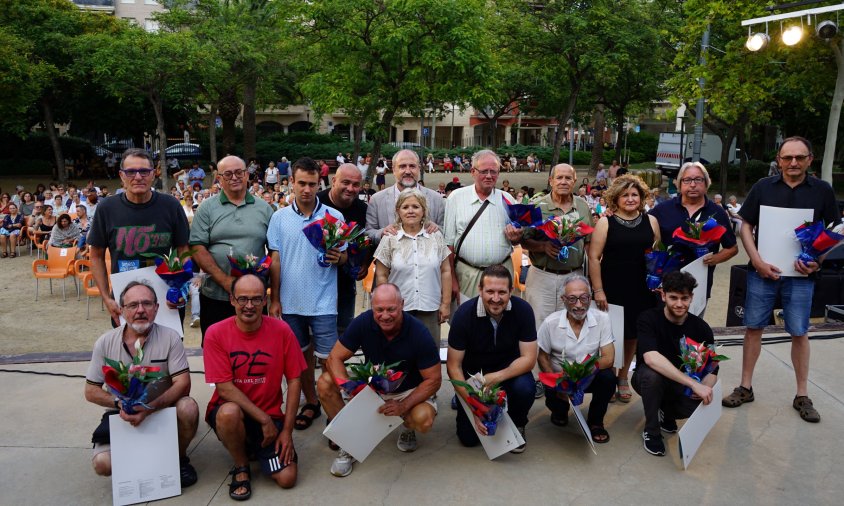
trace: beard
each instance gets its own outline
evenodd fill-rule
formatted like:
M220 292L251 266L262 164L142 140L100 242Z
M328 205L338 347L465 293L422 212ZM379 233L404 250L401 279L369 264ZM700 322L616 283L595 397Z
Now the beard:
M128 323L129 327L135 332L139 334L144 334L150 330L152 322L146 322L142 323Z
M578 321L583 321L586 319L588 311L584 310L584 311L569 310L568 313L572 318Z

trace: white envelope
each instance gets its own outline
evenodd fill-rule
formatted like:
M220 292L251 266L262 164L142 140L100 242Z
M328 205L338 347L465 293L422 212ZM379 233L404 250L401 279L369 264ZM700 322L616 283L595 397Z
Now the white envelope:
M176 410L173 406L153 413L145 418L137 428L119 418L117 414L109 417L112 471L113 505L118 506L147 502L180 495L181 491Z
M796 209L767 206L760 206L759 225L757 231L758 252L764 261L777 267L781 270L781 276L788 277L806 277L794 269L794 263L801 251L800 245L795 236L794 230L805 222L811 222L814 217L814 209Z
M469 407L459 395L457 397L480 441L489 459L492 460L524 444L524 440L506 411L498 423L494 436L485 436L480 434L475 424L473 415Z
M706 309L707 303L707 297L706 297L708 277L708 268L703 262L704 258L701 257L682 268L681 271L691 274L697 282L697 286L693 292L693 298L689 310L690 313L698 316Z
M172 309L167 306L166 300L166 296L169 286L155 272L155 267L150 266L144 268L117 273L112 273L110 277L114 298L119 304L119 295L130 282L135 281L142 281L151 286L154 290L158 300L159 306L155 321L155 323L165 326L174 330L183 338L184 334L181 320L178 309ZM121 315L120 322L125 324L125 320Z
M708 405L700 404L679 431L679 450L683 463L685 469L687 469L703 441L715 424L720 418L722 411L722 389L720 380L718 380L713 388L712 402Z
M402 418L397 416L385 416L377 411L385 403L377 393L369 386L361 390L337 415L322 433L351 455L359 462L363 462L380 442L397 427L403 423Z

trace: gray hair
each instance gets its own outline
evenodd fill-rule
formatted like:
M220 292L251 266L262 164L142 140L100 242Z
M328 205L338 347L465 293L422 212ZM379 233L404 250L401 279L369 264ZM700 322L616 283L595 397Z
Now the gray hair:
M393 170L395 170L398 157L404 153L408 153L412 154L415 159L418 167L420 163L420 159L418 154L414 151L410 149L401 149L394 154L392 158L392 166Z
M428 204L425 196L418 188L408 188L401 191L396 201L395 209L396 215L396 224L401 226L401 221L399 215L399 209L408 198L416 198L422 208L423 214L422 223L424 227L428 214Z
M685 162L681 167L678 172L676 179L676 184L679 189L681 184L680 182L684 175L687 170L694 167L698 169L702 172L705 182L707 189L711 184L711 179L707 169L702 163L698 162Z
M490 157L495 159L497 165L500 169L501 163L500 158L497 153L492 150L487 149L483 149L474 153L471 159L471 164L472 168L476 168L479 162L483 158Z
M149 283L144 280L140 281L132 281L128 283L119 296L119 304L122 308L124 306L124 302L125 294L131 289L137 286L143 286L147 288L152 294L153 302L157 304L158 303L157 296L156 292Z
M565 277L563 281L563 290L569 284L575 282L580 282L584 283L587 287L587 291L591 294L592 292L592 288L590 283L588 279L584 276L580 274L574 273Z

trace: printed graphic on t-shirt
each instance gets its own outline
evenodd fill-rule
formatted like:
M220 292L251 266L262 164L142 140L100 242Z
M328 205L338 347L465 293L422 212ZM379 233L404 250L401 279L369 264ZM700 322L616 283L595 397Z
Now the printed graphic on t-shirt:
M172 243L172 236L171 232L155 233L156 225L146 225L144 226L135 226L117 227L116 243L115 245L118 256L125 257L133 257L147 252L152 249L157 249L170 248Z
M251 354L245 351L234 351L230 352L231 364L234 378L232 383L239 384L262 384L266 382L267 367L271 362L272 355L259 349ZM236 371L242 367L246 367L245 377L239 378Z

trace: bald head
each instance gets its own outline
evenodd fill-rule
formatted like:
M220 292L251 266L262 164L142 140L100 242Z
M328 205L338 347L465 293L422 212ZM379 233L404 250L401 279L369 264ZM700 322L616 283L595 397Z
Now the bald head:
M361 189L362 175L360 171L354 164L348 163L344 163L339 166L334 177L329 194L331 201L338 207L345 209L351 207L354 202L357 198Z
M231 155L225 157L218 162L218 172L223 172L228 169L232 171L238 169L246 170L246 166L244 160L236 156Z
M377 286L372 293L372 315L375 322L379 326L386 337L390 339L398 334L401 328L403 320L403 301L400 291L396 285L390 283L386 283Z
M396 284L388 283L384 283L379 285L373 290L372 295L373 305L375 302L376 296L379 300L388 301L401 301L402 297L399 289Z

